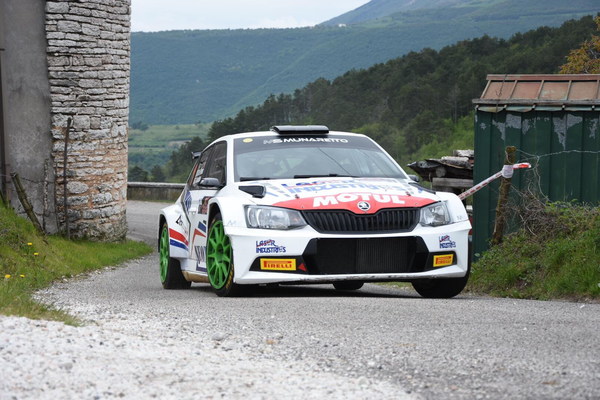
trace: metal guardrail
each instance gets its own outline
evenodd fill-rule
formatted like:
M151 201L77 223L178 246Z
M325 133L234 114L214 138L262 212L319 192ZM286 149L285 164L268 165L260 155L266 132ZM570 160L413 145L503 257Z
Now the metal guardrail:
M185 186L185 184L173 183L151 182L128 182L127 187L127 198L130 200L159 201L174 201L178 198Z

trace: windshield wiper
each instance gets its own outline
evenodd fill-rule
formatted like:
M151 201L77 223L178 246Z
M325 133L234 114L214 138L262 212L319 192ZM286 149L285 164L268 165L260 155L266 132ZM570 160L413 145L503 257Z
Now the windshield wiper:
M249 181L267 180L269 180L272 178L268 177L240 177L239 180L240 182Z
M324 177L354 177L350 175L339 174L335 173L331 173L329 174L316 174L298 175L294 175L294 179L317 178Z

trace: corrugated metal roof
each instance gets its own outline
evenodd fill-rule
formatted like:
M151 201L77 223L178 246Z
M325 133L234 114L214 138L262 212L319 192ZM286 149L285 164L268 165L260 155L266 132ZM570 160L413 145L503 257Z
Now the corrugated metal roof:
M472 101L480 111L497 112L505 109L522 112L538 109L548 111L557 111L562 109L575 111L600 109L600 74L588 74L504 75L497 75L493 74L487 76L488 82L480 98Z

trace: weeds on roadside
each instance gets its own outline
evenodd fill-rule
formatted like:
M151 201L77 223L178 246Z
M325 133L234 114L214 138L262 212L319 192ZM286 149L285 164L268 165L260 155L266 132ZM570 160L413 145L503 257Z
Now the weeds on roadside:
M559 298L573 300L600 299L600 207L564 202L545 203L532 196L515 212L516 219L521 227L518 231L506 236L503 243L487 251L473 266L468 290L499 296L539 299L555 299Z
M139 257L150 252L150 248L146 244L130 241L115 243L103 243L83 241L72 241L56 236L43 237L37 233L30 222L16 215L12 210L0 204L0 314L24 316L31 318L60 320L69 323L75 323L75 319L60 311L35 302L32 298L33 292L49 285L54 281L111 265L116 265L128 259Z

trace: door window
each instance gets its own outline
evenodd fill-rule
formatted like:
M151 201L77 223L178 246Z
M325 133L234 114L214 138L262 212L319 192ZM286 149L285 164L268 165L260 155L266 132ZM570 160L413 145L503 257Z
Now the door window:
M226 169L227 147L225 142L218 142L213 148L212 156L206 168L205 175L204 173L203 178L214 178L218 179L221 185L226 185Z

